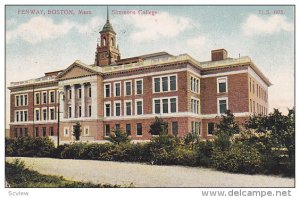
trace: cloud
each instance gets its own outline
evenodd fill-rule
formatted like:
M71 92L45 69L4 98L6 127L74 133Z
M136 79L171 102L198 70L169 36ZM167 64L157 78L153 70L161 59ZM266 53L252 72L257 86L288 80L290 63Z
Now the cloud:
M96 17L91 19L88 23L82 24L68 20L64 20L58 23L55 23L52 18L42 17L44 16L32 17L28 22L24 22L14 29L10 30L6 32L6 38L8 43L13 41L17 39L21 39L29 43L34 44L41 42L45 40L54 39L69 33L70 30L74 28L80 33L89 33L98 29L102 21L100 18Z
M294 27L292 22L288 22L286 17L284 16L278 15L274 15L270 16L267 18L258 17L257 15L251 14L247 19L245 23L242 24L242 29L245 35L250 36L257 35L266 36L264 35L269 35L280 32L281 31L285 31L289 32L293 31Z
M186 41L188 42L186 42L189 47L195 47L193 48L203 49L208 42L208 39L204 36L196 36L198 37L191 38Z
M165 12L158 13L154 16L148 15L128 15L124 16L125 23L136 28L135 32L129 37L133 40L137 42L143 42L151 40L155 40L162 37L174 37L178 35L191 27L191 22L190 18L175 16Z

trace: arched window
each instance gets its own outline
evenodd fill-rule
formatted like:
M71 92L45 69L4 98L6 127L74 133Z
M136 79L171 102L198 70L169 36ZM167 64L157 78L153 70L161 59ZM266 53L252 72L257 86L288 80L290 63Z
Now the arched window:
M107 38L103 37L103 46L106 46L106 39Z
M111 45L114 46L115 46L114 39L112 36L111 41Z

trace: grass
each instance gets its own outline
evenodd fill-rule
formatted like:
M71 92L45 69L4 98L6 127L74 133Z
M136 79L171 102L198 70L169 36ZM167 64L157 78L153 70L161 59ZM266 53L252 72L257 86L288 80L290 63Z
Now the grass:
M82 182L67 180L61 176L43 175L35 171L27 169L24 162L17 159L11 163L5 162L5 174L7 185L14 188L111 188L120 187L119 185L103 184L95 184L88 182Z

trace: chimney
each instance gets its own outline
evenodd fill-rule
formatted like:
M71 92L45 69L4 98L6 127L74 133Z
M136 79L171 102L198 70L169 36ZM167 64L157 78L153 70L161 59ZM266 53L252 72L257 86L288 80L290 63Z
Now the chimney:
M211 61L217 61L227 59L227 51L224 49L215 49L217 50L212 50L211 53Z

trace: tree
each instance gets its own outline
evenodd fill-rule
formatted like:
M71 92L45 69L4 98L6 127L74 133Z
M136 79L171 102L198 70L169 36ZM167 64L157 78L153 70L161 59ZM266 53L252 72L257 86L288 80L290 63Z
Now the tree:
M238 123L235 122L235 118L233 114L232 114L230 110L227 110L225 115L222 115L220 122L217 126L215 132L216 137L215 144L217 147L223 151L229 148L231 144L230 139L234 134L238 134L240 131L240 129Z
M168 132L168 123L163 121L163 119L158 117L155 117L155 121L150 125L150 129L149 133L153 135L166 135Z
M75 137L76 141L79 141L81 133L81 126L79 122L78 122L74 125L73 126L73 134L71 134Z
M108 140L114 144L129 143L130 141L130 137L129 139L128 134L121 129L115 129L110 135L108 139Z
M288 155L291 160L294 160L295 156L295 108L289 110L288 116L283 115L278 109L274 109L274 112L269 114L268 116L259 116L253 115L245 125L249 129L254 129L258 133L270 133L269 142L273 148L280 148L285 147L288 151Z

